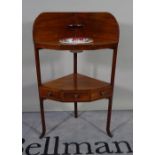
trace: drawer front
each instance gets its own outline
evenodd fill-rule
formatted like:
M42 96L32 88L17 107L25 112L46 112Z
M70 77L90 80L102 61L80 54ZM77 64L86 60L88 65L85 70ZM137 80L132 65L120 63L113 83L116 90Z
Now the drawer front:
M72 93L63 93L62 96L62 100L64 101L71 102L78 101L76 102L81 102L90 101L90 95L87 93L74 93L70 92Z
M51 90L47 88L41 87L39 90L39 91L41 98L47 99L51 99L60 101L65 102L86 102L90 101L104 98L108 98L112 96L112 88L106 89L107 90L102 89L94 90L95 91L79 92L58 92Z
M100 89L102 90L97 90L92 93L91 96L92 101L93 100L99 99L102 98L100 99L104 98L108 98L112 96L112 89L108 89L104 90Z
M58 93L53 91L46 88L40 88L40 95L42 98L53 99L57 99L58 97Z

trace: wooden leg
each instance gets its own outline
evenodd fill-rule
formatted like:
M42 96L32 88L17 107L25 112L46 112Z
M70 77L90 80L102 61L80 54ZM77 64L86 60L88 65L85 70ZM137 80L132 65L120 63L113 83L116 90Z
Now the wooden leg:
M43 99L40 99L40 109L41 117L42 129L42 133L40 137L41 138L43 138L45 134L46 130L45 120L44 111Z
M111 133L110 129L111 121L112 107L112 97L110 97L109 100L108 107L107 122L106 130L109 137L113 137L113 135ZM117 53L117 47L113 49L112 65L111 76L111 84L112 88L114 88L114 84L115 74L116 65Z
M74 114L75 118L78 118L78 111L77 102L74 102Z
M112 107L112 98L109 98L108 108L107 121L107 125L106 130L109 137L113 137L112 133L111 135L110 127L111 121Z
M36 69L37 75L38 85L38 89L39 91L39 87L41 84L41 77L40 66L39 49L35 47L35 55ZM43 138L44 134L45 136L46 128L44 114L44 109L43 100L40 96L39 94L40 106L40 111L41 117L42 129L42 133L40 137L41 138Z
M73 70L74 74L74 85L76 89L77 87L77 53L74 53L73 56L73 60L74 66ZM74 117L77 118L78 118L78 111L77 102L74 102Z

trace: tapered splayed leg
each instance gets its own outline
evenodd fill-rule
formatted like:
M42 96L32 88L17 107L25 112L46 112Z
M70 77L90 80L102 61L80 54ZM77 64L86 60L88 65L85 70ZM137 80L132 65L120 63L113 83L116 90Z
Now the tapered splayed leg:
M112 107L112 98L109 98L108 109L107 119L107 123L106 130L109 137L113 137L112 133L111 135L110 127L111 121Z
M114 84L115 74L116 63L117 55L117 45L113 50L112 66L111 75L111 82L112 90L114 88ZM114 136L111 134L110 128L111 120L112 106L112 97L109 98L108 108L107 123L107 125L106 130L109 137L110 137Z
M42 130L42 134L40 135L40 139L44 137L46 130L45 119L44 112L44 108L43 101L44 100L40 99L40 106L41 116Z
M78 118L78 111L77 102L74 102L74 114L75 118Z

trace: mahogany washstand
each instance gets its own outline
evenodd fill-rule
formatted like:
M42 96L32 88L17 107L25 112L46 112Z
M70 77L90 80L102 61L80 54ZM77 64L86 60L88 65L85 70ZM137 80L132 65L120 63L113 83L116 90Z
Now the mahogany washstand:
M36 19L33 26L33 36L35 52L35 58L37 77L39 94L41 115L42 127L42 133L40 137L41 138L45 135L46 129L44 114L44 100L48 99L55 100L63 102L74 102L74 109L75 117L78 118L78 113L77 102L88 102L100 99L108 99L108 110L106 131L109 136L112 137L110 130L111 115L112 109L112 102L114 85L115 71L116 66L117 50L119 39L119 27L117 22L114 16L108 12L86 13L75 13L77 12L69 13L58 13L46 12L40 14ZM110 83L99 80L83 75L77 73L77 53L84 50L86 51L90 50L105 49L112 49L113 53L111 72L111 79ZM39 51L40 49L66 50L73 52L74 67L73 68L73 74L57 79L44 83L42 83L41 77L40 64ZM88 37L93 39L92 43L72 45L68 44L62 44L58 41L63 38L69 38L71 37Z

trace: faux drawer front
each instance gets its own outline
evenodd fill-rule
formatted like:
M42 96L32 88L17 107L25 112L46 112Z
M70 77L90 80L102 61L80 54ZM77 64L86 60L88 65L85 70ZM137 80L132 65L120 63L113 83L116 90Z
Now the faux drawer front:
M108 98L112 96L112 89L109 89L105 90L100 90L94 91L91 95L91 99L94 100L102 98Z
M58 97L58 93L48 89L44 88L40 88L40 96L44 98L51 99L57 99Z
M73 102L76 101L80 102L81 101L82 102L91 100L90 99L90 97L88 93L63 93L62 97L63 101Z

